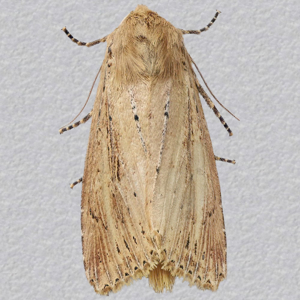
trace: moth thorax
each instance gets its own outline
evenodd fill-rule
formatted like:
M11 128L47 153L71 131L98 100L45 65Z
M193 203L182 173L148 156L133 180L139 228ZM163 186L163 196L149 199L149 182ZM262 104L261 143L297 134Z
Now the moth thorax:
M170 271L165 270L161 268L163 264L159 263L154 269L150 271L149 276L149 285L156 291L154 292L160 293L164 291L165 288L168 291L172 291L172 288L175 282L175 277L171 275Z

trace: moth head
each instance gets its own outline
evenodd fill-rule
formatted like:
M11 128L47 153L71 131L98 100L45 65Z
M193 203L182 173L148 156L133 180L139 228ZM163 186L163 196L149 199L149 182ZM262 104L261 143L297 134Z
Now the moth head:
M121 24L126 20L131 19L129 18L134 17L138 19L139 17L142 18L143 16L147 16L149 14L155 14L157 16L159 15L155 12L150 10L147 6L143 5L138 5L135 10L130 12L122 21Z
M141 13L154 12L150 10L147 6L143 5L138 5L134 11L134 13Z
M180 77L180 73L182 62L182 58L185 54L185 49L183 43L182 32L155 12L149 9L144 5L138 5L134 11L127 15L115 32L114 39L114 53L116 61L116 80L128 84L136 83L140 79L146 80L155 78L160 79L174 77Z

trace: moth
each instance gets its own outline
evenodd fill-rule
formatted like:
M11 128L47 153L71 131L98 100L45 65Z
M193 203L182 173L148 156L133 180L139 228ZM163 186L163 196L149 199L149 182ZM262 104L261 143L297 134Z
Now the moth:
M88 280L97 293L105 295L119 290L122 286L142 277L148 277L150 286L157 292L171 291L176 277L181 277L201 289L217 290L219 284L226 276L226 240L219 182L215 160L235 162L215 156L200 100L199 93L216 114L231 136L232 132L199 82L192 66L193 62L184 45L183 34L200 34L212 25L220 12L216 13L211 22L201 30L182 30L175 27L163 18L143 5L138 5L113 32L101 39L88 43L80 42L71 35L66 28L62 29L72 41L81 46L89 47L102 42L108 43L100 72L100 80L93 109L84 119L61 129L60 134L92 119L83 178L73 183L71 187L82 181L82 242L85 272Z

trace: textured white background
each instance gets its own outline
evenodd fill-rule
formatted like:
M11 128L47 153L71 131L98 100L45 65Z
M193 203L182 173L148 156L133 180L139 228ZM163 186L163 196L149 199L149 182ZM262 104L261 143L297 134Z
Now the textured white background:
M300 253L299 212L300 169L299 164L300 139L299 135L300 21L300 1L208 1L150 1L143 2L177 27L187 29L200 29L210 21L217 8L223 12L209 31L202 34L185 36L186 47L200 68L209 85L219 100L242 120L237 121L222 109L219 109L235 135L230 138L209 107L203 104L216 155L238 160L236 165L217 162L221 184L228 243L228 278L221 283L217 292L199 290L178 278L172 293L155 294L144 278L114 294L110 294L111 299L300 299L299 283ZM65 25L75 37L84 41L91 41L104 36L113 31L128 13L141 3L133 0L125 1L35 1L1 1L0 46L1 115L0 132L1 192L0 229L0 299L100 299L86 279L83 267L81 249L80 210L81 185L70 191L69 184L82 176L90 122L62 135L57 130L76 115L85 101L92 83L102 61L106 45L102 44L91 48L79 47L70 41L60 29ZM95 93L82 116L91 110Z

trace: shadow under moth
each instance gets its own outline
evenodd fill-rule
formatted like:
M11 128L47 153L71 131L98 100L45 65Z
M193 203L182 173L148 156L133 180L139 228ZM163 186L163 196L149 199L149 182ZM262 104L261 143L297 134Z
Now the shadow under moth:
M78 41L66 29L62 29L72 41L81 46L92 46L102 42L108 43L100 72L100 80L93 109L85 118L69 126L60 129L60 134L92 118L91 127L83 177L70 187L82 181L82 242L85 272L88 280L97 293L106 295L117 291L125 284L145 276L149 278L149 283L156 292L171 291L176 277L181 277L201 289L216 290L226 275L226 239L219 181L215 160L236 162L215 156L200 100L199 93L218 117L230 135L231 131L198 80L192 67L193 62L184 45L183 34L200 34L211 26L220 12L216 13L211 22L201 30L183 30L176 28L163 18L143 5L138 5L113 32L101 39L88 43Z

